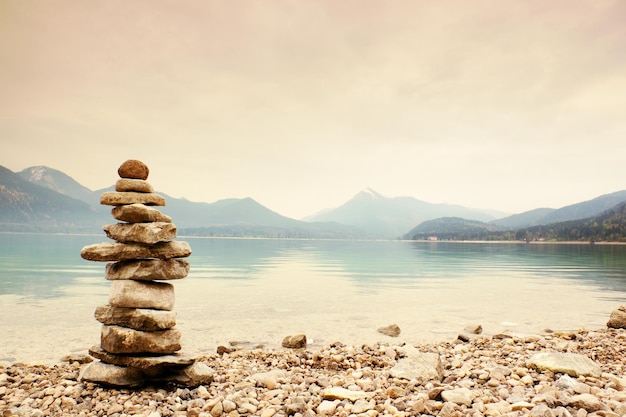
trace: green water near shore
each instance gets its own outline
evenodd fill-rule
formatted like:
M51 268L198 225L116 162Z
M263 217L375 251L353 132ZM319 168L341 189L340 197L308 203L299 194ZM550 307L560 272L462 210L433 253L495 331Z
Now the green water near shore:
M452 340L467 324L481 324L487 334L504 331L540 332L547 328L558 330L603 327L612 309L626 302L626 245L547 245L436 242L219 239L179 237L192 245L191 272L187 278L176 282L176 311L185 349L195 354L214 352L215 346L233 341L247 341L276 347L287 334L306 333L312 346L338 341L355 344L385 341L392 343ZM55 361L69 352L81 352L99 341L99 324L93 317L94 307L107 302L109 283L104 278L104 263L83 261L78 254L84 245L108 241L103 235L75 235L0 234L0 361ZM375 329L396 322L403 331L396 340L377 333Z

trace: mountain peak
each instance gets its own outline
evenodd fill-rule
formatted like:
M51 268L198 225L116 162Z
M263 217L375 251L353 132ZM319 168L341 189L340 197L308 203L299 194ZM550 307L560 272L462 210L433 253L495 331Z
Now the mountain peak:
M385 197L371 188L368 187L361 191L358 195L361 196L367 196L368 198L373 200L384 199Z

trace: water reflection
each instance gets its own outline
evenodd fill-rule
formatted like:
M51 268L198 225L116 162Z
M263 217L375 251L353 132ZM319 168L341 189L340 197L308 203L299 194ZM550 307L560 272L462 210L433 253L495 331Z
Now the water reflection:
M9 294L21 296L25 299L64 297L68 289L86 285L104 288L106 284L102 278L104 269L103 264L89 263L81 259L80 251L83 246L94 243L95 236L75 235L29 234L6 234L0 233L0 294Z

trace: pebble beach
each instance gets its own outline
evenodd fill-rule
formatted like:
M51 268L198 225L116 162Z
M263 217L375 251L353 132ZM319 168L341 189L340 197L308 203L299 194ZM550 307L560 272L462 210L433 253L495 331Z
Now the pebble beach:
M79 379L80 372L90 358L86 355L75 355L58 364L19 363L0 365L0 416L134 416L153 417L176 416L262 416L405 416L626 416L626 330L606 328L598 330L581 329L574 332L548 332L541 334L519 334L473 335L452 341L411 346L393 344L393 337L390 342L351 346L336 342L317 349L269 349L253 346L225 346L214 354L197 358L214 370L213 382L192 388L172 385L148 386L137 389L112 388ZM595 370L589 371L566 367L551 369L532 362L537 354L567 353L584 359ZM412 358L415 373L400 371L398 366Z

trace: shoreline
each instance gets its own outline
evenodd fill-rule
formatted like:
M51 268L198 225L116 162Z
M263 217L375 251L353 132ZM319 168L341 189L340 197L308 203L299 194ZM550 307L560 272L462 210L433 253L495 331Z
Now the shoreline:
M448 243L513 244L546 244L583 245L618 245L626 245L626 242L618 241L595 241L591 243L588 241L541 241L535 240L527 242L523 240L445 240L447 239L435 240L423 239L409 240L397 238L375 238L367 239L345 238L300 238L278 237L250 236L214 236L192 235L179 235L176 239L223 239L246 240L283 240L306 241L356 241L375 242L379 241L388 242L407 242L430 243ZM76 232L36 232L2 231L0 230L0 234L50 235L85 236L93 236L102 237L101 233L91 232L80 233Z
M381 343L353 346L337 342L313 349L252 349L235 346L230 353L206 355L196 358L214 370L213 383L192 388L168 386L131 389L102 387L89 382L78 382L78 376L85 358L78 356L54 365L17 363L0 366L0 414L22 416L66 415L71 416L133 416L154 417L177 416L215 417L220 416L283 416L310 417L315 415L360 416L412 416L422 414L451 417L470 415L620 416L626 414L626 330L605 328L597 330L580 329L576 331L539 334L500 334L488 336L474 335L466 342L460 340L412 345ZM531 364L536 354L557 352L585 357L599 369L598 373L584 375L583 371L545 370ZM397 374L399 364L418 357L435 359L434 374Z

